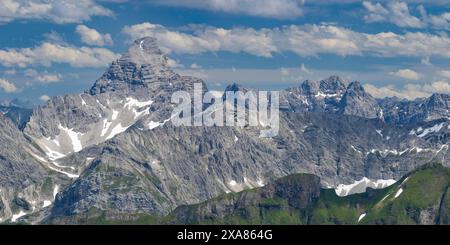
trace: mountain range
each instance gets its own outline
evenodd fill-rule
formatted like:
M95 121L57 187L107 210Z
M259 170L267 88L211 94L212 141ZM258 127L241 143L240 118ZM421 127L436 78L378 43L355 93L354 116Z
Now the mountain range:
M307 80L296 87L280 91L280 130L278 135L270 138L260 137L258 127L174 127L170 120L174 105L171 101L172 93L181 90L193 93L194 83L202 83L206 93L208 86L199 78L179 75L171 69L164 54L158 47L154 38L143 38L135 41L122 57L112 63L91 88L82 93L55 97L28 113L11 111L12 107L2 106L0 116L0 222L55 223L80 223L103 217L113 222L131 222L142 217L153 217L152 222L164 216L167 223L239 223L243 216L258 223L355 223L363 211L367 212L366 223L438 223L448 219L448 210L441 211L435 205L448 207L447 202L432 200L433 216L419 210L419 218L408 215L400 220L381 218L382 214L391 217L396 209L374 209L374 202L382 202L379 197L403 187L405 178L424 166L434 165L420 172L432 171L437 177L443 175L442 184L448 186L450 127L450 94L438 94L412 101L395 98L376 99L366 92L360 81L349 82L335 75L320 81ZM250 207L270 207L284 207L277 211L279 215L255 216ZM339 205L349 201L351 208L330 216L329 205ZM232 83L225 91L248 91L253 89ZM446 189L439 189L439 197L445 197ZM349 212L347 217L338 217L342 212ZM404 191L415 189L416 184Z

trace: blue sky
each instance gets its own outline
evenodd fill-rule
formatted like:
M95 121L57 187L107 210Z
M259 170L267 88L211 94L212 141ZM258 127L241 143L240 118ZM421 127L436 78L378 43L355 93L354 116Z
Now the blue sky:
M357 80L362 81L368 91L377 97L396 96L410 99L427 96L434 92L450 93L450 37L450 0L424 1L416 0L392 1L388 0L368 1L344 0L340 1L274 0L163 0L136 1L130 0L79 0L75 1L23 0L0 0L0 101L15 98L27 99L35 103L41 103L50 97L87 90L104 71L108 64L122 53L133 39L148 35L157 37L163 50L168 53L173 68L182 74L198 76L206 81L211 89L222 89L231 82L239 82L245 85L265 89L277 89L294 86L307 79L322 79L334 74L341 76L350 81Z

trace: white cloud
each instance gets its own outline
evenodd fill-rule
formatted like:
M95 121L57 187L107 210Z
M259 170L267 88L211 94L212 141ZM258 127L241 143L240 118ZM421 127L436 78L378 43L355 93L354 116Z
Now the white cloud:
M430 26L435 29L439 29L450 30L450 12L445 12L439 15L431 15L427 14L426 10L421 4L418 8L421 14L423 19L422 21Z
M210 27L199 28L193 33L171 30L163 26L145 22L145 23L124 27L122 31L132 39L148 36L156 37L163 51L168 52L196 54L206 52L228 51L236 53L241 52L264 57L271 57L273 53L292 52L300 56L316 56L320 54L334 54L342 56L355 55L366 55L386 57L404 56L415 57L429 57L433 56L450 57L450 38L444 35L440 36L421 32L408 32L404 34L397 34L390 32L384 32L373 34L357 32L346 28L326 24L316 25L290 25L271 29L235 28L229 29Z
M48 73L46 70L45 72L41 74L37 71L33 69L27 69L23 71L23 74L27 77L33 78L35 80L42 83L54 83L58 82L62 80L62 75L60 74L56 74Z
M110 34L102 34L100 33L96 30L88 27L84 25L78 25L76 28L76 32L79 34L81 39L83 43L90 45L95 45L99 46L112 45L113 43L112 39Z
M113 12L96 3L92 0L78 0L74 1L68 0L2 0L0 3L0 22L10 22L16 20L36 19L49 21L60 24L69 23L80 23L84 21L90 20L92 16L113 16Z
M368 13L364 17L365 21L369 23L378 22L383 22L392 23L400 27L411 28L424 28L430 26L431 28L438 29L450 30L450 12L445 12L439 15L429 15L423 5L419 5L417 9L420 14L420 18L411 14L410 9L406 1L390 1L384 6L380 3L373 3L369 1L364 1L363 5Z
M420 74L413 70L409 69L401 69L394 72L390 72L390 74L397 77L406 79L411 80L418 80L421 78L421 74Z
M44 42L55 43L62 44L66 44L66 42L64 40L63 36L59 33L53 30L51 31L43 34Z
M45 102L46 102L51 99L50 98L48 95L42 95L41 97L40 95L40 100L44 101Z
M312 72L308 69L306 67L303 62L300 67L300 71L307 74L311 74Z
M58 82L62 80L62 76L59 74L41 74L43 75L39 75L36 79L37 79L37 81L44 83L53 83Z
M401 89L396 89L391 85L379 87L375 86L371 84L365 84L364 87L371 95L377 98L392 97L404 98L409 99L413 99L421 97L428 97L434 93L450 93L450 84L446 81L436 81L436 82L425 84L407 84Z
M364 1L363 5L369 13L364 17L367 22L390 22L398 26L402 27L406 27L421 28L425 26L420 19L416 17L411 15L409 9L408 5L404 2L394 1L389 2L386 7L382 6L380 3L374 4L368 1Z
M442 70L437 73L442 77L450 79L450 70Z
M430 57L426 57L421 59L421 64L429 66L430 66L434 65L431 63Z
M199 69L203 68L199 65L195 63L191 64L190 68L193 69Z
M174 68L181 68L185 67L183 65L179 63L179 61L169 58L168 58L167 62L169 66L169 67Z
M17 91L17 87L15 86L16 85L7 80L2 78L0 78L0 88L4 90L4 92L8 93L12 93Z
M219 12L238 14L279 19L292 19L302 15L302 7L305 1L303 0L211 0L207 1L201 0L187 0L183 1L175 0L156 0L155 2L160 4L185 7L189 8L204 9Z
M32 69L27 69L23 71L24 75L28 77L34 77L38 76L38 72L36 70Z
M153 36L157 38L162 49L167 52L171 52L195 54L205 52L213 52L223 50L233 52L245 52L259 56L270 57L272 52L276 50L267 34L261 31L257 31L251 28L243 29L244 28L228 29L207 27L196 35L170 30L161 25L145 22L145 23L124 27L122 31L132 39L135 39L146 36Z
M282 76L289 76L290 74L289 69L285 68L280 68L280 72Z
M177 70L178 73L184 76L190 76L198 78L205 80L206 80L210 77L209 76L204 70L194 69L184 69L180 70Z
M16 70L14 69L8 69L10 70L5 70L4 73L6 75L15 75L16 74Z
M40 65L49 66L54 63L63 63L68 64L74 67L101 67L105 66L119 56L107 49L101 48L80 47L76 47L59 44L45 42L38 46L33 48L28 48L0 50L0 64L7 67L17 66L23 68L32 65Z

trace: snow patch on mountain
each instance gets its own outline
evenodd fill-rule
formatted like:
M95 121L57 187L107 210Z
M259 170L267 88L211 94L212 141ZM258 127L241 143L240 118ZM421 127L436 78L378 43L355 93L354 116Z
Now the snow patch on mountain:
M125 108L131 109L138 108L142 108L148 106L150 106L153 102L152 100L144 101L139 101L136 99L129 97L127 98L126 99L126 103L124 105Z
M16 221L17 223L17 220L26 215L28 214L23 211L21 211L17 214L14 214L11 219L11 222L15 223Z
M396 193L394 197L394 199L398 197L402 194L403 190L403 188L400 188Z
M119 114L119 111L113 110L112 113L111 119L114 120L116 120Z
M76 132L72 129L67 129L69 128L64 127L60 124L59 123L58 128L61 130L66 133L70 140L73 147L73 152L77 152L81 151L83 147L81 141L80 142L80 137L84 135L81 133Z
M438 132L443 128L444 124L445 123L439 123L441 124L437 124L429 128L424 129L422 133L419 135L417 136L421 138L425 136L430 133L437 132Z
M361 154L362 154L362 152L356 148L352 145L351 144L351 148L355 151Z
M126 131L131 125L129 126L122 126L122 124L120 123L114 127L111 131L110 133L106 138L107 140L112 138L117 135Z
M112 123L113 122L108 121L108 119L104 119L103 122L103 126L100 136L103 136L101 137L105 136L109 129Z
M99 113L100 121L86 125L78 125L70 128L61 123L58 124L59 134L48 137L43 137L35 140L44 151L50 161L65 157L72 153L78 152L88 146L106 141L125 131L139 120L145 115L149 114L148 107L154 102L151 100L140 100L130 97L123 99L106 99L103 103L96 97L97 108L102 112ZM76 128L83 127L83 132L79 132Z
M315 95L316 99L317 97L321 98L319 97L326 98L331 98L336 97L340 98L342 96L340 95L335 93L331 94L324 93L320 91Z
M383 137L382 130L376 130L377 133L382 137Z
M400 156L406 153L412 153L433 152L437 154L438 153L445 149L448 150L448 145L446 144L442 144L439 149L427 148L423 148L416 146L411 148L407 148L403 150L391 149L386 149L382 150L376 149L371 149L370 151L366 152L366 156L370 154L379 154L383 157L385 157L389 155L390 154L396 156Z
M360 215L358 219L358 224L366 215L366 213L364 213Z
M361 193L365 192L368 187L375 189L379 189L387 187L397 182L393 179L385 179L371 180L365 177L362 179L351 184L339 184L335 189L336 194L341 197L357 193Z
M52 202L48 200L44 200L42 207L43 208L50 206L52 203Z
M52 170L60 173L65 175L70 178L75 179L79 177L79 175L77 174L73 174L59 169L55 168L50 165L47 165L47 167L48 167Z
M57 185L55 185L53 191L53 197L55 200L57 193L58 195L59 190L59 186Z

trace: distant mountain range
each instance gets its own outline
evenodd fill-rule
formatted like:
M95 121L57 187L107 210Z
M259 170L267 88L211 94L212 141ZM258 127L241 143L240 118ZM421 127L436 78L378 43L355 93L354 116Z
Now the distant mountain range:
M29 111L9 106L1 107L0 124L0 222L53 223L78 223L93 222L132 223L144 217L160 223L160 218L166 216L164 223L242 223L246 219L255 223L332 223L336 224L355 223L363 212L368 213L361 223L439 223L447 217L448 209L442 211L434 205L448 204L432 198L413 215L394 199L388 211L384 211L391 199L380 200L380 196L396 191L406 184L404 196L410 192L420 192L418 185L401 183L407 176L421 167L436 164L430 171L436 176L447 175L447 184L449 173L443 166L449 167L450 117L450 94L434 94L430 97L411 101L392 98L376 99L366 92L360 82L348 82L335 75L321 81L305 81L297 87L280 91L280 133L273 138L261 138L257 127L174 127L170 120L174 104L170 103L172 93L181 90L192 92L195 83L206 85L201 79L176 74L167 64L167 58L157 46L154 38L144 38L135 41L126 53L112 64L90 89L83 93L54 97L44 105ZM232 83L225 91L247 91L253 89ZM447 189L438 189L436 196L445 194ZM430 214L422 210L431 206L435 208ZM365 192L367 187L381 190ZM375 202L385 203L378 209Z

